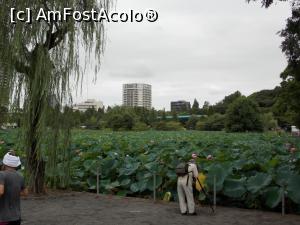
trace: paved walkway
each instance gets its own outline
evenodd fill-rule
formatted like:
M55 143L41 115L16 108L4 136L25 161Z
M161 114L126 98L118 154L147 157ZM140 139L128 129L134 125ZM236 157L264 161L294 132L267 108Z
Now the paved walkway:
M30 197L22 201L22 207L23 225L117 225L176 225L195 225L199 224L204 225L300 225L300 216L294 215L288 215L284 217L277 213L264 212L260 211L231 208L218 207L216 214L212 215L209 207L197 207L198 216L182 216L179 212L179 208L177 203L155 203L150 200L131 198L125 198L114 196L106 196L102 195L97 199L95 194L85 193L58 193L43 197L36 198Z

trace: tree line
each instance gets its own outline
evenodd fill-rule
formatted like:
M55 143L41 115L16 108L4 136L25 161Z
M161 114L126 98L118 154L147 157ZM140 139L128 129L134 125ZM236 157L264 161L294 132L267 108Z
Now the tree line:
M91 108L84 112L74 111L71 107L67 106L60 113L64 120L68 119L70 128L81 128L102 130L127 131L166 130L191 130L214 131L242 132L253 131L260 132L280 128L289 130L291 125L295 125L295 113L287 107L283 109L282 100L282 94L285 93L282 87L277 87L272 90L264 90L254 93L247 97L244 96L238 91L224 97L224 99L212 105L206 100L201 108L199 102L195 99L190 110L179 112L151 109L140 107L108 106L106 109L102 108L97 109ZM22 110L12 114L8 114L8 109L2 106L0 111L2 122L16 123L21 126ZM53 121L48 120L48 124L53 126Z
M289 127L293 124L293 119L292 112L288 111L282 111L280 101L281 101L280 94L283 88L277 87L272 90L265 90L254 93L248 97L244 96L238 91L224 97L224 99L212 105L206 100L201 108L196 98L190 110L183 112L176 112L162 110L148 109L141 107L133 107L117 106L97 109L91 108L84 112L74 111L70 107L65 107L65 112L70 119L72 128L82 128L103 130L107 129L115 131L135 131L158 130L192 130L215 131L225 130L229 132L249 132L253 131L257 132L271 130L280 127L285 129Z

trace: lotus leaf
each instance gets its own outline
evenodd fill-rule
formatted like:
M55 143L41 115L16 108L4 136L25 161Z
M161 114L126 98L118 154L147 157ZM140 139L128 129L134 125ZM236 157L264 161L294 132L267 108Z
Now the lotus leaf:
M224 187L223 192L226 196L234 198L241 198L246 192L247 191L246 186L246 179L244 178L240 178L242 179L226 179L224 183Z
M267 188L264 194L266 201L265 203L268 207L273 208L274 208L280 203L282 199L283 189L279 187L273 186L268 188Z
M271 183L272 179L272 178L269 174L261 173L256 173L256 175L249 178L248 177L247 184L247 189L252 193L256 193L262 189L263 188L267 186Z

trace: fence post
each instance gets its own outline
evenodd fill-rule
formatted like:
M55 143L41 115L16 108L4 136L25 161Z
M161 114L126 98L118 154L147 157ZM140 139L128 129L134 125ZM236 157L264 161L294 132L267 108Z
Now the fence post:
M215 211L216 209L216 175L214 175L213 191L213 207Z
M153 176L153 197L155 203L156 200L156 173L154 173Z
M99 164L97 167L97 181L96 185L97 191L97 196L99 196Z
M283 186L282 201L282 216L286 215L285 214L285 186Z

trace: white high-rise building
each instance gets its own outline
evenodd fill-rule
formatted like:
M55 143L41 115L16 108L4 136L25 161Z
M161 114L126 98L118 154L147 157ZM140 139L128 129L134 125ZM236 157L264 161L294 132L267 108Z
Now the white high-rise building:
M124 106L135 107L143 107L149 109L151 109L152 105L152 89L151 85L147 84L133 83L129 84L123 84L123 104Z

